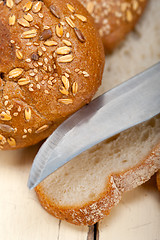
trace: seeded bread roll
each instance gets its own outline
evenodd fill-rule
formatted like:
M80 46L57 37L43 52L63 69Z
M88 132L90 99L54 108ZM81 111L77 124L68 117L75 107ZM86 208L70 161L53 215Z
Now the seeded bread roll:
M106 52L111 52L125 37L134 27L137 22L142 14L144 10L147 3L147 0L80 0L82 4L86 7L88 11L93 17L94 18L99 30L100 35L101 35Z
M101 83L102 75L104 64L104 52L100 37L94 25L92 18L81 4L75 0L47 0L41 1L15 0L9 0L5 1L0 1L0 99L0 149L12 149L29 146L36 143L50 135L59 124L71 114L89 102L97 90Z

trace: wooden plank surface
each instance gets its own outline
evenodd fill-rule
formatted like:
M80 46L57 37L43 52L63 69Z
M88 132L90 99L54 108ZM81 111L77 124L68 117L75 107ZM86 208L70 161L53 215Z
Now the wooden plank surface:
M87 240L88 231L89 231L88 227L78 227L58 220L50 215L41 207L34 191L35 190L30 191L27 187L27 182L30 169L34 156L38 149L38 145L36 146L24 149L12 151L0 151L0 188L1 192L0 201L0 239L3 240L63 240L73 239L76 240Z
M112 210L110 216L106 217L103 221L100 222L99 227L99 240L104 240L108 239L115 240L126 240L124 239L133 240L143 240L141 239L150 240L160 240L160 192L158 192L156 185L155 178L152 178L150 181L128 193L125 193L119 205Z

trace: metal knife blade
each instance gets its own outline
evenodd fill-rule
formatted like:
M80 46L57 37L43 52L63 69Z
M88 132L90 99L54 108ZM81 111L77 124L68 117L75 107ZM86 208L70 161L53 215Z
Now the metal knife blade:
M29 177L28 186L31 190L50 174L79 154L100 142L144 121L148 120L156 115L160 112L160 61L159 63L109 91L94 100L88 105L85 106L74 114L61 124L45 142L40 149L34 160Z

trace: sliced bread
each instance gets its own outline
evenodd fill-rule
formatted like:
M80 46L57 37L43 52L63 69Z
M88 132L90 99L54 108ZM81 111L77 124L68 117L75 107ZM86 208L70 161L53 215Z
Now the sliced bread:
M78 225L92 225L110 213L111 208L119 202L122 196L123 192L131 190L141 184L150 179L151 176L160 169L160 115L153 119L128 130L116 136L97 145L73 159L67 164L52 174L36 187L36 191L39 199L43 207L50 213L56 217ZM136 27L135 32L131 33L119 48L112 55L107 57L106 66L104 76L104 80L98 94L102 93L155 63L160 60L160 26L158 21L159 17L160 0L150 1L142 20Z

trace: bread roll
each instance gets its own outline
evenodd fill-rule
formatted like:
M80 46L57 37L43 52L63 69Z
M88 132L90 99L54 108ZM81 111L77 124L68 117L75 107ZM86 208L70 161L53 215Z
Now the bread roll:
M71 114L86 104L91 100L101 83L104 64L104 55L103 46L99 35L94 25L93 20L86 10L80 3L75 0L53 0L36 1L22 0L8 0L4 1L0 1L0 99L0 149L14 149L28 146L36 143L50 135L57 126ZM75 16L79 14L79 19Z
M101 35L106 52L111 52L118 45L134 27L142 15L148 1L146 0L80 0L82 4L86 7L88 11L93 17Z

